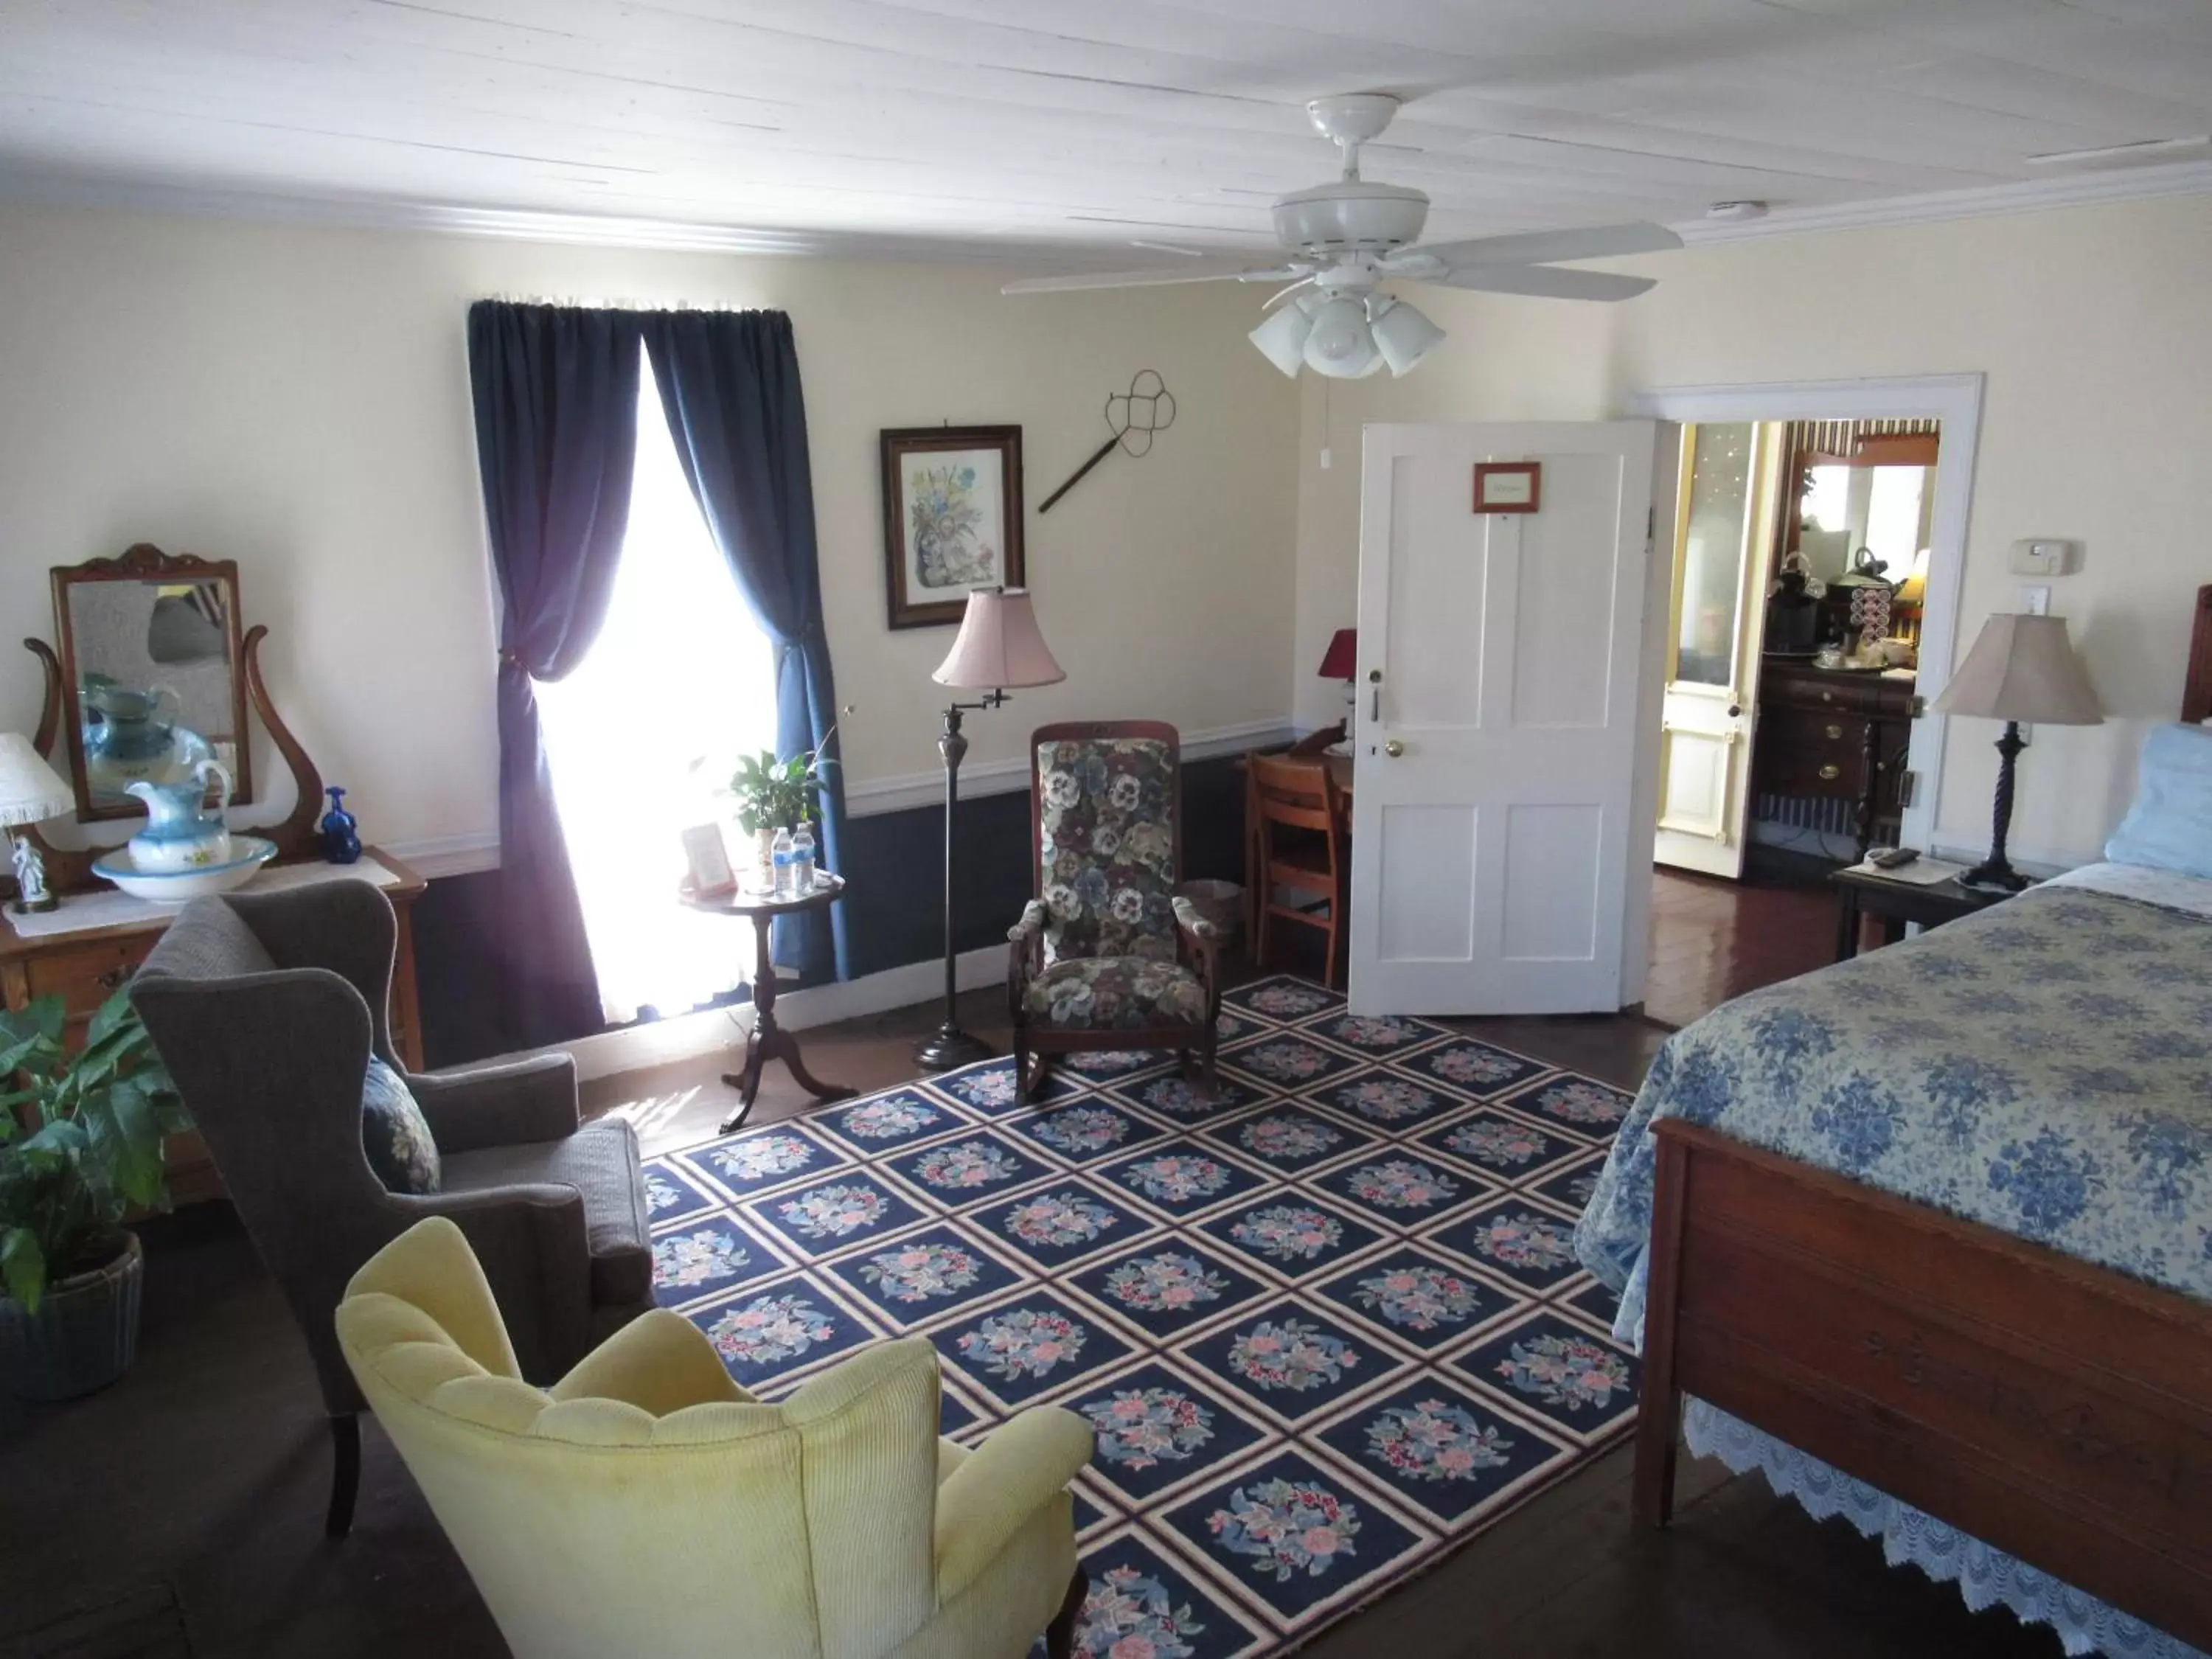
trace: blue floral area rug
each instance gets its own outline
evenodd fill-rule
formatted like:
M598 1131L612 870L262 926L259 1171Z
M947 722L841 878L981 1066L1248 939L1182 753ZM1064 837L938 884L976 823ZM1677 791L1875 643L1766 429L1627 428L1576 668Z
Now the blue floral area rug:
M1626 1433L1633 1420L1637 1363L1607 1338L1613 1298L1576 1263L1571 1235L1630 1098L1617 1090L1414 1018L1349 1017L1337 995L1280 976L1231 992L1222 1020L1219 1095L1210 1098L1161 1054L1095 1054L1056 1073L1037 1107L1017 1103L1010 1060L993 1060L720 1140L648 1164L659 1298L707 1333L740 1383L770 1399L879 1337L924 1334L942 1354L945 1433L971 1443L1020 1408L1051 1401L1096 1426L1097 1454L1076 1486L1080 1547L1091 1583L1078 1649L1099 1659L1214 1659L1280 1652L1434 1561Z

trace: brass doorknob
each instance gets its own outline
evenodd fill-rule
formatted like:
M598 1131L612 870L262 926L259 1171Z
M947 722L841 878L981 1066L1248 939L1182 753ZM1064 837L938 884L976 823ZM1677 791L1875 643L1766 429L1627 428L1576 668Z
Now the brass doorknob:
M1385 755L1394 758L1401 757L1404 752L1404 745L1401 741L1393 738L1385 741L1382 746Z

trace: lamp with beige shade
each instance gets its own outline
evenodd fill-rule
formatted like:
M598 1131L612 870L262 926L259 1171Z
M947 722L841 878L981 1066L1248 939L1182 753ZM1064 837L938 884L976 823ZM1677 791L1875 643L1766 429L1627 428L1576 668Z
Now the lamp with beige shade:
M1933 707L1939 713L2005 720L2005 731L1995 744L2002 758L1994 802L1991 852L1983 863L1958 878L1960 886L1984 892L2014 892L2027 885L2027 878L2013 869L2007 858L2007 840L2013 805L2016 758L2026 744L2020 733L2021 724L2096 725L2104 719L2096 695L2069 641L2064 618L2053 616L2002 613L1989 617L1968 655Z
M990 1055L988 1045L959 1028L957 1017L957 970L954 897L957 773L969 744L961 730L963 712L1000 708L1007 701L1007 690L1054 684L1067 678L1042 639L1028 590L1020 588L971 590L954 647L932 678L951 688L983 690L984 696L975 702L951 702L946 708L939 744L945 769L945 801L944 1018L939 1029L917 1048L916 1060L929 1072L942 1072Z

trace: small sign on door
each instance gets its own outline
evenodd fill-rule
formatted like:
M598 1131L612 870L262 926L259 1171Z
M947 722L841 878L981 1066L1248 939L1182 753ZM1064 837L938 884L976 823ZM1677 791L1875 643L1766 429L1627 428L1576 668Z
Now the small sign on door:
M1474 510L1477 514L1534 514L1540 509L1541 465L1536 462L1478 463L1474 469Z

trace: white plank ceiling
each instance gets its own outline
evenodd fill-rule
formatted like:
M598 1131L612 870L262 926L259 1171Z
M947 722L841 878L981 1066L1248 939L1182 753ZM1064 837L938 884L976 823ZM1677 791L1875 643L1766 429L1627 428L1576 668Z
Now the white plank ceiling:
M1131 241L1236 251L1267 244L1270 199L1331 175L1334 155L1304 121L1303 100L1322 93L1384 88L1409 100L1366 170L1432 195L1431 236L1457 236L1643 217L1683 222L1720 198L1828 206L2051 177L2033 155L2212 132L2212 6L2204 0L0 0L0 184L70 179L341 201L546 211L805 233L802 243L834 247L911 239L980 248L1072 249L1132 264Z

